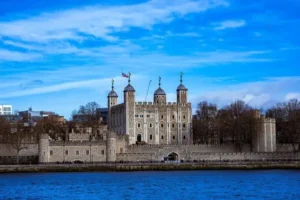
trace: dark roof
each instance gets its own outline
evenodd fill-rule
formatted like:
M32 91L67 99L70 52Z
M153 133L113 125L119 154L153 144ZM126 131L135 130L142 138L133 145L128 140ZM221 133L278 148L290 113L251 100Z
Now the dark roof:
M117 93L113 90L109 92L111 93L108 94L108 97L118 97Z
M162 88L161 90L160 86L155 92L154 95L166 95L166 94Z
M130 92L128 91L135 92L135 88L134 90L133 86L130 85L132 84L129 84L125 87L124 92Z
M182 84L181 84L177 87L177 91L180 90L187 90L185 86Z
M97 111L100 112L107 112L108 110L108 108L97 108Z

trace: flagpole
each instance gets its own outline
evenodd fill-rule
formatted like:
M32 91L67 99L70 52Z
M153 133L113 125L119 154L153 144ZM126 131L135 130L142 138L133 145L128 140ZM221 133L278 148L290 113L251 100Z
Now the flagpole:
M123 95L122 96L123 83L123 76L122 75L123 71L122 69L121 78L121 87L120 92L121 98ZM123 101L123 103L124 103L124 102Z

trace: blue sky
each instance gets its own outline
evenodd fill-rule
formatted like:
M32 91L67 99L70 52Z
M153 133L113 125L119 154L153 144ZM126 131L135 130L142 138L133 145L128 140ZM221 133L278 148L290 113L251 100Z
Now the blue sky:
M149 81L152 80L147 101L152 101L153 93L158 87L158 77L162 76L162 87L167 94L167 101L175 101L180 71L184 72L184 84L189 90L189 97L195 111L197 102L205 100L218 104L220 107L237 99L241 99L258 108L267 108L276 102L294 98L300 98L300 69L299 64L300 46L300 1L296 0L197 0L168 0L136 1L132 0L120 2L116 0L105 1L53 0L11 0L1 2L0 8L0 104L12 104L15 110L23 110L32 106L34 110L51 110L68 118L73 110L90 101L97 101L101 107L106 107L107 95L110 89L111 79L115 79L119 102L123 102L122 91L127 81L121 77L121 72L132 72L132 85L136 88L136 101L144 101Z

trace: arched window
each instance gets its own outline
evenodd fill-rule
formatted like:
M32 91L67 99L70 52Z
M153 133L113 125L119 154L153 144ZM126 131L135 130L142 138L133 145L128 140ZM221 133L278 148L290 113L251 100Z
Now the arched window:
M161 119L163 119L163 115L161 115Z
M161 125L162 129L164 126L162 123Z
M150 134L150 140L152 140L152 134Z
M175 136L173 136L173 140L175 140Z
M184 129L185 127L185 123L184 122L182 126L183 126Z
M152 123L151 124L150 122L149 127L152 128Z
M164 136L162 134L161 139L164 139Z
M175 126L174 122L172 125L172 128L176 127Z
M185 119L185 115L184 114L183 119Z
M141 125L139 124L141 123L138 123L138 127L139 129Z
M173 114L172 118L175 119L175 116Z
M184 134L183 138L185 141L186 138Z

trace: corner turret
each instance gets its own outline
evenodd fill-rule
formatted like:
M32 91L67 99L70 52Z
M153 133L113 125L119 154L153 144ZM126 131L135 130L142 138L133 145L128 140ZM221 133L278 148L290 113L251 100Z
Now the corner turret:
M125 134L128 135L129 135L129 143L134 145L136 136L135 135L135 98L135 90L131 84L130 85L131 79L131 74L129 71L128 78L128 84L124 89L124 95L125 113Z
M50 136L47 134L41 134L39 140L39 163L47 163L49 160L49 152L48 150L50 142L49 143Z
M159 88L155 91L154 96L154 104L166 104L166 93L164 91L161 87L161 77L159 77Z
M183 80L182 79L183 74L181 71L180 76L180 84L177 88L177 104L187 104L187 93L188 89L182 84Z
M117 105L118 96L116 92L114 90L114 81L112 78L112 89L108 95L107 97L108 99L108 128L112 127L111 126L111 107L112 107L116 105Z
M114 133L115 132L109 131L107 136L106 145L106 161L109 162L115 162L116 160L116 134Z

